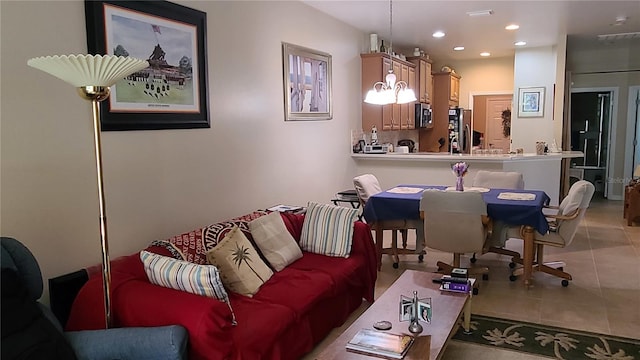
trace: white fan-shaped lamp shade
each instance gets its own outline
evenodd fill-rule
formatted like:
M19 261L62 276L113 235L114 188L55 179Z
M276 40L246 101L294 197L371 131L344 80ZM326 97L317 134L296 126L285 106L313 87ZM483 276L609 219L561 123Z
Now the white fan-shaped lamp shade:
M52 56L46 56L29 59L27 63L30 66L48 73L76 87L95 86L109 87L123 78L149 66L147 61L134 58L110 55L56 55Z
M398 91L397 98L397 104L404 104L412 102L417 101L414 91L410 89L405 87L406 88L402 88Z

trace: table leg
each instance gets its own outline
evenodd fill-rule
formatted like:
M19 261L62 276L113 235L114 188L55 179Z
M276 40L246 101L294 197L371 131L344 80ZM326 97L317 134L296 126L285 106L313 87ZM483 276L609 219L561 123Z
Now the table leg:
M471 311L471 305L472 297L470 294L465 303L465 304L463 312L463 323L464 333L467 334L471 334L472 332L470 327Z
M524 245L523 252L523 279L525 286L531 285L531 280L533 269L534 255L534 229L530 226L525 226L523 230L523 235Z
M383 246L383 227L380 221L374 223L373 226L375 230L375 235L377 262L377 268L379 272L381 269L381 262Z

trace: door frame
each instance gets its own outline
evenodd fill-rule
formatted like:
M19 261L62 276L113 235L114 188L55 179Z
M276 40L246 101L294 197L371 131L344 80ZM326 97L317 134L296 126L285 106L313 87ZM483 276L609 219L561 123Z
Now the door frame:
M604 183L604 193L606 198L612 200L622 200L621 196L617 196L613 195L613 187L608 184L613 179L609 176L612 172L611 166L614 164L615 151L616 141L618 103L619 87L590 87L588 88L571 88L571 94L576 93L607 92L611 92L610 112L609 110L610 116L608 128L609 136L607 140L608 142L608 152L606 162L606 167Z
M474 99L475 96L497 95L512 96L512 110L514 106L513 100L515 97L513 89L509 90L484 91L469 92L469 98L468 103L469 109L473 111ZM472 130L474 128L473 117L474 116L472 111L472 117L470 125ZM511 136L510 135L509 140L510 146L512 143ZM513 121L512 124L513 126Z
M640 133L640 119L636 119L637 113L635 101L640 93L640 85L633 86L630 86L628 90L628 100L627 123L625 146L624 168L623 173L624 174L623 185L625 185L632 179L632 175L634 170L633 166L634 152L634 138L637 142L636 146L640 148L640 136L636 137L636 133Z

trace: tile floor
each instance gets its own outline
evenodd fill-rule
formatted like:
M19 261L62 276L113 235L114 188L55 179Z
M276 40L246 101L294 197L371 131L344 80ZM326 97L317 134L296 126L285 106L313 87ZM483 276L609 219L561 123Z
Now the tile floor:
M496 254L485 254L479 257L476 265L490 267L490 280L480 282L479 294L473 298L472 313L532 322L640 339L640 223L628 228L622 216L622 201L610 201L600 197L596 194L572 243L566 248L545 247L545 261L565 260L565 270L572 274L573 280L568 287L562 287L560 279L544 273L534 273L534 286L526 290L520 281L513 282L509 281L510 270L508 266L510 258ZM436 260L451 262L451 254L429 250L424 262L420 264L415 255L401 256L399 269L393 269L390 256L384 255L376 286L377 297L406 269L434 272ZM304 359L314 359L319 352L349 326L352 321L368 307L365 302L341 328L337 328ZM477 360L477 352L463 344L457 343L447 348L444 359L466 359L465 353L474 354L473 358ZM506 247L521 252L521 241L509 240ZM466 255L462 260L463 264L470 265Z

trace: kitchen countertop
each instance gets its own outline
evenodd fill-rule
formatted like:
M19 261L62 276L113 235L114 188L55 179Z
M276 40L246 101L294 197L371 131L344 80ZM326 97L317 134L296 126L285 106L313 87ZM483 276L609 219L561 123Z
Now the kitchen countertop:
M581 152L577 151L562 151L564 152L550 153L542 155L537 155L534 153L527 153L520 155L512 154L490 155L464 154L450 154L446 152L437 153L429 152L401 153L366 154L362 153L352 154L351 157L355 159L372 160L386 160L423 161L445 161L449 162L454 161L492 162L504 162L545 160L582 157L585 155Z

